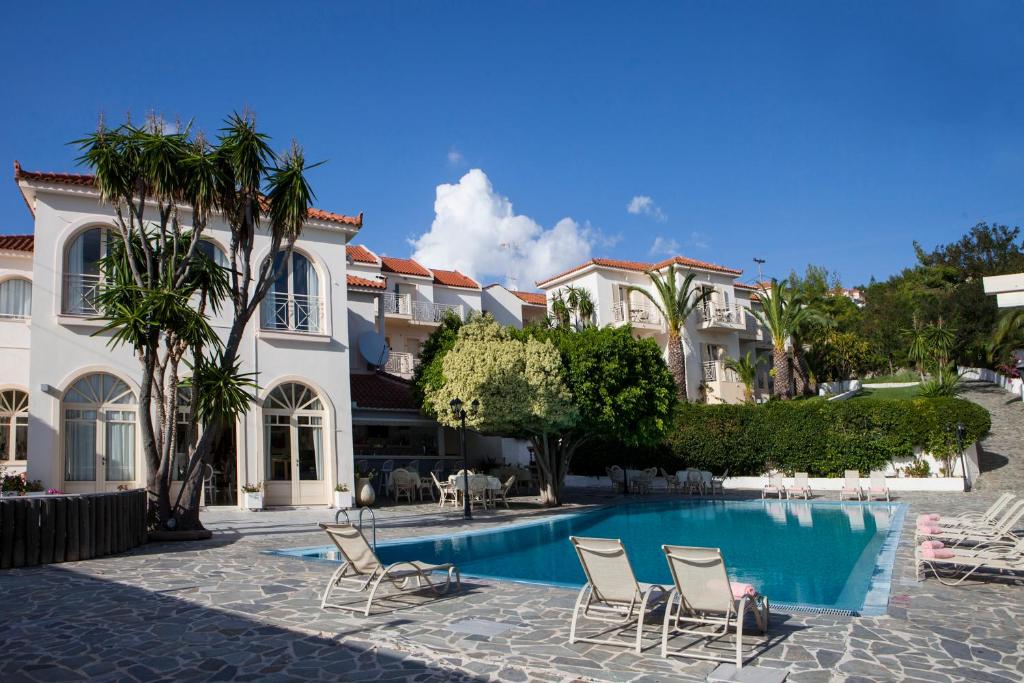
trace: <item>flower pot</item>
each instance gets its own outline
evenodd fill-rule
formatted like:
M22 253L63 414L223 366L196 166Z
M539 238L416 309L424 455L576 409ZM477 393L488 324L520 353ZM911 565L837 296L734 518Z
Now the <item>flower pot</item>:
M245 492L243 495L243 508L250 510L263 510L263 492L257 492L253 493Z
M334 508L339 510L352 508L353 504L353 495L351 491L334 491Z
M359 505L368 507L373 505L375 501L375 491L371 483L369 478L360 478L357 483L357 488L358 496L357 500Z

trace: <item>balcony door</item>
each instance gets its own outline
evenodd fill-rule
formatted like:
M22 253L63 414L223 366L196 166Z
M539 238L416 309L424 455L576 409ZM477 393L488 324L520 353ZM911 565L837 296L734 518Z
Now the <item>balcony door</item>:
M279 275L270 289L262 304L261 325L264 329L313 333L319 333L322 328L322 299L320 295L319 280L316 269L307 257L300 253L292 252L286 259L284 254L277 254L274 266Z
M97 311L96 300L101 280L100 261L106 256L108 245L108 232L106 228L91 228L80 233L74 238L67 249L64 263L62 312L71 315L94 315Z
M324 429L326 418L322 400L310 387L299 383L285 383L274 389L264 401L264 456L265 504L270 505L320 505L328 503L327 478L325 470Z

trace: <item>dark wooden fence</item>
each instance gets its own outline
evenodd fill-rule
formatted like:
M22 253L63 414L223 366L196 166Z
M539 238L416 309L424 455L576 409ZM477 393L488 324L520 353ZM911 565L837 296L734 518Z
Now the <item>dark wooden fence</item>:
M0 569L91 559L121 552L145 543L147 538L146 515L147 498L144 490L74 496L36 498L28 497L0 497Z

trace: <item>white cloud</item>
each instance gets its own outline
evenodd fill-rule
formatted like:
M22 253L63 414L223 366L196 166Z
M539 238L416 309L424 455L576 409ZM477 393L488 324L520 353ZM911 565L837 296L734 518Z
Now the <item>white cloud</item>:
M588 259L593 247L602 237L599 232L568 217L562 219L548 230L527 216L515 214L510 200L496 192L485 173L479 169L471 169L456 183L436 186L435 217L429 231L410 241L414 249L413 258L427 266L456 269L477 279L502 278L509 287L533 289L535 283Z
M627 212L636 215L646 215L651 217L658 222L663 222L667 221L668 217L660 207L654 203L652 197L645 195L637 195L632 198L627 206Z
M650 249L650 254L668 256L677 255L680 251L680 244L674 239L657 236L654 241Z
M692 247L699 249L709 249L711 244L711 240L710 236L704 233L696 231L692 231L690 234L690 238L686 245Z
M464 160L462 153L458 149L452 146L447 153L447 159L450 164L455 165L461 164Z

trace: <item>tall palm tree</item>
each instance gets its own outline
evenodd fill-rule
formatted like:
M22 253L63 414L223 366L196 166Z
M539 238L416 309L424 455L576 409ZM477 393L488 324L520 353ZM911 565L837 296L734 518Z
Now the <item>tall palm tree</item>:
M755 356L754 351L747 351L747 353L739 358L727 358L724 363L726 368L735 372L744 386L745 401L749 403L753 401L753 388L756 378L758 369L764 360L764 356Z
M640 293L652 303L666 322L668 333L668 368L675 379L678 399L683 402L688 401L686 382L685 360L683 338L686 320L710 295L710 290L702 291L692 286L696 273L687 274L681 283L677 280L676 267L672 264L664 276L653 270L647 272L654 287L654 294L645 288L634 286L629 287L628 291Z
M790 399L793 394L789 349L793 336L801 326L817 315L813 309L803 305L794 297L787 284L772 278L770 289L762 284L760 297L762 306L761 310L751 309L750 313L763 325L767 328L771 336L773 345L774 395L779 398Z

